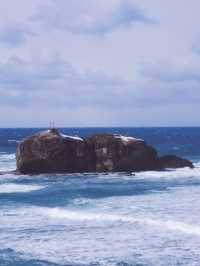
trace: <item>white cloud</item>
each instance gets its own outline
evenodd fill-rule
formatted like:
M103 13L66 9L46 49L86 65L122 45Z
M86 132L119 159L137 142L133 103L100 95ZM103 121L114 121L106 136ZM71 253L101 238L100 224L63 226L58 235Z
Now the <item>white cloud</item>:
M182 64L170 65L167 62L160 64L145 65L141 70L141 77L136 81L131 82L114 76L110 76L100 72L87 72L80 71L70 63L64 61L57 57L42 61L23 61L16 57L0 64L0 92L2 96L0 100L2 105L18 106L19 108L28 105L33 107L38 106L45 107L74 109L75 108L100 108L114 112L122 105L124 109L141 108L147 108L155 105L172 104L197 103L200 99L200 76L198 73L198 64L188 65L184 68Z
M60 125L64 125L66 120L72 125L165 125L174 125L179 124L198 125L198 120L196 114L199 110L200 90L199 59L198 46L200 31L198 26L200 21L199 14L200 3L195 0L188 1L176 0L169 0L162 3L158 0L78 0L42 0L20 0L16 2L9 0L0 4L0 109L1 115L0 122L1 126L15 123L15 125L40 125L54 118Z
M131 0L103 0L99 1L89 0L67 0L69 1L62 0L57 1L47 1L46 5L43 4L40 10L38 15L33 19L40 22L47 27L51 27L61 29L75 33L84 33L89 34L100 35L111 32L116 29L122 26L129 26L133 24L138 22L143 23L150 23L154 22L144 14L142 10L137 7Z
M64 106L67 108L71 108L79 106L89 106L102 105L106 107L115 105L113 101L117 95L123 93L123 89L129 89L129 83L123 80L108 76L103 73L89 72L80 72L69 63L64 62L58 58L54 58L47 61L37 62L20 60L20 59L16 57L0 64L0 92L2 96L0 100L1 104L12 105L24 106L25 105L32 105L33 107L37 104L44 106L50 105L55 107Z

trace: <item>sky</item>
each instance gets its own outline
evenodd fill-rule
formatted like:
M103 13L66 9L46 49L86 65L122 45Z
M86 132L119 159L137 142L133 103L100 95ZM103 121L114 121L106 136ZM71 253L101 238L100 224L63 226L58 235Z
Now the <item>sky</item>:
M8 0L0 2L0 127L48 127L50 120L54 120L56 127L131 126L200 126L200 18L199 14L200 6L199 0L77 0Z

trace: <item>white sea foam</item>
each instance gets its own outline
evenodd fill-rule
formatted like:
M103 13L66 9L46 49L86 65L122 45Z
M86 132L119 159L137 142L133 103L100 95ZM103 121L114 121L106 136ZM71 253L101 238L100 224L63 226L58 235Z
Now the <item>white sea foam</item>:
M171 230L176 231L187 234L191 234L195 235L200 236L200 226L198 226L181 222L168 220L151 219L146 217L139 218L135 218L130 216L120 215L102 213L76 212L55 208L53 209L49 209L48 208L47 213L51 218L62 219L74 220L81 221L85 221L106 222L112 222L133 223L137 223L146 225L151 226L155 226L163 229L164 230Z
M174 265L174 260L181 261L181 265L185 265L182 260L185 256L194 256L194 253L199 254L200 242L200 224L198 224L198 217L199 209L195 208L200 204L196 201L199 197L198 188L191 188L186 197L185 201L182 206L181 198L184 196L180 190L175 191L175 195L171 201L168 194L143 196L139 197L120 197L99 199L105 205L97 206L91 209L73 210L62 208L53 208L30 206L24 206L17 208L0 209L0 226L1 232L0 241L0 245L6 248L11 248L27 257L27 259L35 259L46 260L53 263L70 265L82 263L89 264L93 264L98 261L101 266L115 266L122 261L132 261L131 265L139 264L146 265ZM192 218L191 222L187 219L179 218L180 210L188 218L189 213ZM169 208L175 211L173 217L168 214L167 204ZM198 266L199 259L200 255L195 254L197 263L187 264ZM105 211L105 206L110 205L110 211ZM155 215L153 215L152 208L156 209ZM147 211L140 212L145 206ZM193 204L194 208L188 213ZM129 209L132 205L134 212ZM157 263L164 260L164 264ZM172 205L173 202L179 205ZM162 205L165 201L166 205ZM133 258L137 258L134 262ZM169 258L173 258L172 262ZM192 196L189 201L189 196Z
M134 173L135 174L135 178L139 178L154 179L164 178L168 179L179 178L200 178L200 163L196 163L194 164L195 168L193 169L192 169L188 167L175 169L167 169L164 171L149 171Z
M2 153L4 154L0 154L0 161L3 160L14 160L15 158L15 154L6 154Z
M11 139L7 141L10 143L18 143L19 141L20 140Z
M194 169L188 168L189 167L174 169L168 169L161 171L149 171L133 172L128 174L126 173L101 173L95 174L96 173L91 174L94 175L99 179L106 179L107 181L111 181L115 179L122 180L146 179L147 180L156 180L160 179L161 180L166 179L164 180L182 179L186 179L190 180L191 178L194 179L200 179L200 163L196 163L194 164L195 168Z
M16 165L15 154L0 153L0 171L9 171L14 170L16 169Z
M45 187L43 186L33 185L29 185L13 184L1 184L0 187L0 193L20 193L29 192L37 190L42 189Z
M20 175L12 173L4 173L6 174L1 174L0 177L1 184L2 182L5 183L13 181L11 180L16 180L24 178L24 175ZM31 177L30 175L30 177L26 175L25 177L26 179L30 179Z

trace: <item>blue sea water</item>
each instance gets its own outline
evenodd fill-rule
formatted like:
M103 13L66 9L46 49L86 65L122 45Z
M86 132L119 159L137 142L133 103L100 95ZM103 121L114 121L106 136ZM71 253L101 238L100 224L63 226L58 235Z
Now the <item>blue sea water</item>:
M0 266L7 266L108 266L200 266L200 128L75 128L60 130L66 134L85 137L95 133L106 132L113 132L142 138L156 147L160 154L173 153L191 159L195 165L195 169L186 168L159 172L152 171L136 173L135 175L125 174L76 174L21 176L6 174L0 176ZM42 129L0 129L0 171L15 170L15 153L17 141Z

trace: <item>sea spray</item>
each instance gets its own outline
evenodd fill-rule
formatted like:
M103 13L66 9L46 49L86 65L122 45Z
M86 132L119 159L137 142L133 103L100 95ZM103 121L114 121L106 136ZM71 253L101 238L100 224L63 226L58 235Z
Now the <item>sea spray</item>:
M75 212L56 208L54 209L50 209L46 210L48 214L51 218L62 219L64 219L82 221L106 222L132 223L133 224L137 223L149 226L152 226L159 227L159 231L162 227L162 230L171 230L186 234L190 234L198 236L200 236L200 226L198 226L181 222L168 220L151 219L146 217L136 218L129 216L110 214L102 213L93 213Z

